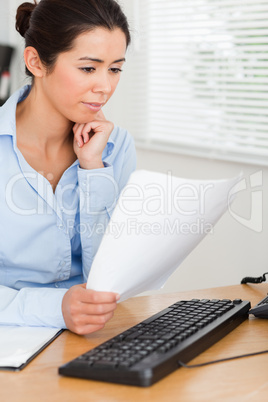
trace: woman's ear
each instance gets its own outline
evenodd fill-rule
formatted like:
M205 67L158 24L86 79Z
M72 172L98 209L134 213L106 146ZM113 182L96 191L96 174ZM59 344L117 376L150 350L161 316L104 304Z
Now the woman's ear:
M29 46L25 48L24 53L24 59L27 69L32 73L34 77L36 77L40 78L44 76L46 72L45 68L42 63L40 59L39 55L37 51L34 47Z

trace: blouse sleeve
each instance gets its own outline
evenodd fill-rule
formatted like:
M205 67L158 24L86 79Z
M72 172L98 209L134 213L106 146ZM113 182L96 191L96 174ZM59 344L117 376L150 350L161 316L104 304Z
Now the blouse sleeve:
M15 290L11 288L0 285L0 325L7 325L30 326L43 326L59 328L66 328L61 309L62 301L63 297L67 290L67 289L35 288L24 288L20 290Z

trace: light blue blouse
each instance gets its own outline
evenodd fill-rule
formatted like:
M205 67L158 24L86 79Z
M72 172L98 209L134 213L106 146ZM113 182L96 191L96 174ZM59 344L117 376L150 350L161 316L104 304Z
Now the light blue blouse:
M127 131L115 126L103 154L104 169L82 170L77 160L64 172L54 193L48 180L29 165L17 147L16 142L16 104L28 95L31 87L27 86L15 92L0 109L0 311L0 325L23 325L65 328L61 310L62 299L67 289L76 284L86 282L92 262L120 192L125 185L136 164L134 141Z

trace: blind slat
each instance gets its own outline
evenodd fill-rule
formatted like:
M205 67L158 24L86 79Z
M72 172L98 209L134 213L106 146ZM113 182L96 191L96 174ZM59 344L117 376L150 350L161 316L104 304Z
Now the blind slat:
M216 114L220 116L224 115L223 111L224 112L228 112L233 113L238 112L242 117L244 113L251 116L256 115L260 117L260 122L264 117L268 117L268 111L266 107L262 109L258 108L247 107L237 105L231 106L220 104L221 105L215 104L214 108L210 106L210 110L207 105L201 102L185 101L186 102L177 103L176 110L174 107L174 112L175 114L178 108L185 109L189 109L195 112L198 108L201 114L202 113ZM163 119L167 117L168 110L172 110L169 102L169 105L160 105L154 104L154 109L157 110L157 106L159 106L159 111L166 115Z
M184 130L184 135L191 135L193 132L195 136L198 131L202 132L202 138L212 138L212 134L208 135L208 132L212 130L213 124L207 124L200 122L198 125L194 122L187 122L178 124L171 121L170 120L166 121L165 125L163 126L163 121L155 119L155 127L154 132L156 133L161 131L163 135L163 129L164 127L166 133L170 129L176 133L175 137L177 137L182 130ZM249 137L255 139L256 143L261 141L262 145L268 145L268 131L265 133L261 133L254 131L248 130L235 130L220 126L217 126L217 136L214 137L222 135L222 140L226 140L226 138L244 138L242 143L247 143ZM172 135L169 131L170 137Z
M267 141L263 141L254 139L251 140L252 144L250 144L249 140L238 136L234 137L223 132L218 132L216 137L212 132L210 136L204 132L199 137L199 141L204 141L212 144L216 146L219 144L229 143L233 143L233 145L238 147L249 146L254 147L252 146L261 147L267 147L268 143ZM165 140L169 139L169 141L175 143L186 142L190 140L191 136L193 139L198 138L195 131L188 130L186 135L185 130L178 129L176 132L175 142L173 135L169 133L166 136L166 131L163 131L165 127L160 127L155 133L154 139L155 138L163 140L163 136L165 136Z
M242 91L244 92L234 91L230 91L226 90L222 91L220 90L216 90L212 88L207 88L203 91L195 87L191 89L189 86L184 88L178 87L177 98L182 99L194 97L206 99L205 98L213 99L216 98L220 98L223 96L228 99L251 99L254 103L254 101L258 101L262 99L268 101L268 93L264 92ZM152 92L153 96L166 96L165 89L165 85L158 84L158 91Z
M209 95L201 97L196 96L182 96L178 93L170 95L170 94L156 92L155 97L152 101L152 105L162 105L163 100L166 100L167 104L171 102L176 102L179 106L180 104L189 103L194 106L205 105L201 107L204 107L216 105L232 105L240 107L249 106L259 111L263 114L268 114L268 101L261 100L261 101L250 99L252 100L245 100L241 98L237 99L228 97L223 97L219 92L218 96L209 96Z
M200 11L204 8L207 9L216 8L217 10L229 6L233 8L239 7L242 11L245 4L245 0L235 0L235 4L233 0L214 0L210 1L198 0L191 0L187 2L180 0L175 0L171 1L171 0L166 1L160 0L156 0L153 3L148 1L147 6L149 8L160 9L161 11L164 7L166 9L172 9L177 11L181 9L184 10L190 9L193 7L198 7ZM257 7L261 9L267 7L267 0L258 0L257 5L255 0L247 0L247 6L246 10ZM163 1L165 4L163 8L163 5Z
M234 160L238 154L240 161L243 154L247 160L262 156L259 160L268 165L268 2L261 0L186 0L146 0L137 0L139 4L140 30L137 49L131 55L131 78L132 84L128 89L130 110L134 112L130 119L132 126L130 130L147 144L156 141L169 144L183 144L190 150L205 149L213 152L213 156L227 152L232 153ZM168 133L162 134L165 129Z
M200 74L196 75L192 74L182 74L186 76L186 81L197 82L205 82L209 85L212 80L213 84L216 88L218 83L234 83L257 84L255 83L263 84L268 83L268 77L261 77L255 76L251 77L245 76L247 77L235 77L231 75L219 76L216 74L210 74L209 77L203 76ZM177 70L175 73L169 70L169 75L171 78L170 83L172 88L173 84L173 78L178 81L178 83L182 80L181 76ZM159 74L158 73L157 68L156 71L151 71L150 78L163 78L163 75ZM165 76L162 82L167 82Z

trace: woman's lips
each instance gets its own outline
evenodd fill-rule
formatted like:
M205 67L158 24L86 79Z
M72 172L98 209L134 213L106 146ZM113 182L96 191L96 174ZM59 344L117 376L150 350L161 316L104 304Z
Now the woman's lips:
M82 102L84 105L92 111L96 112L100 111L104 104L105 103L92 103Z

